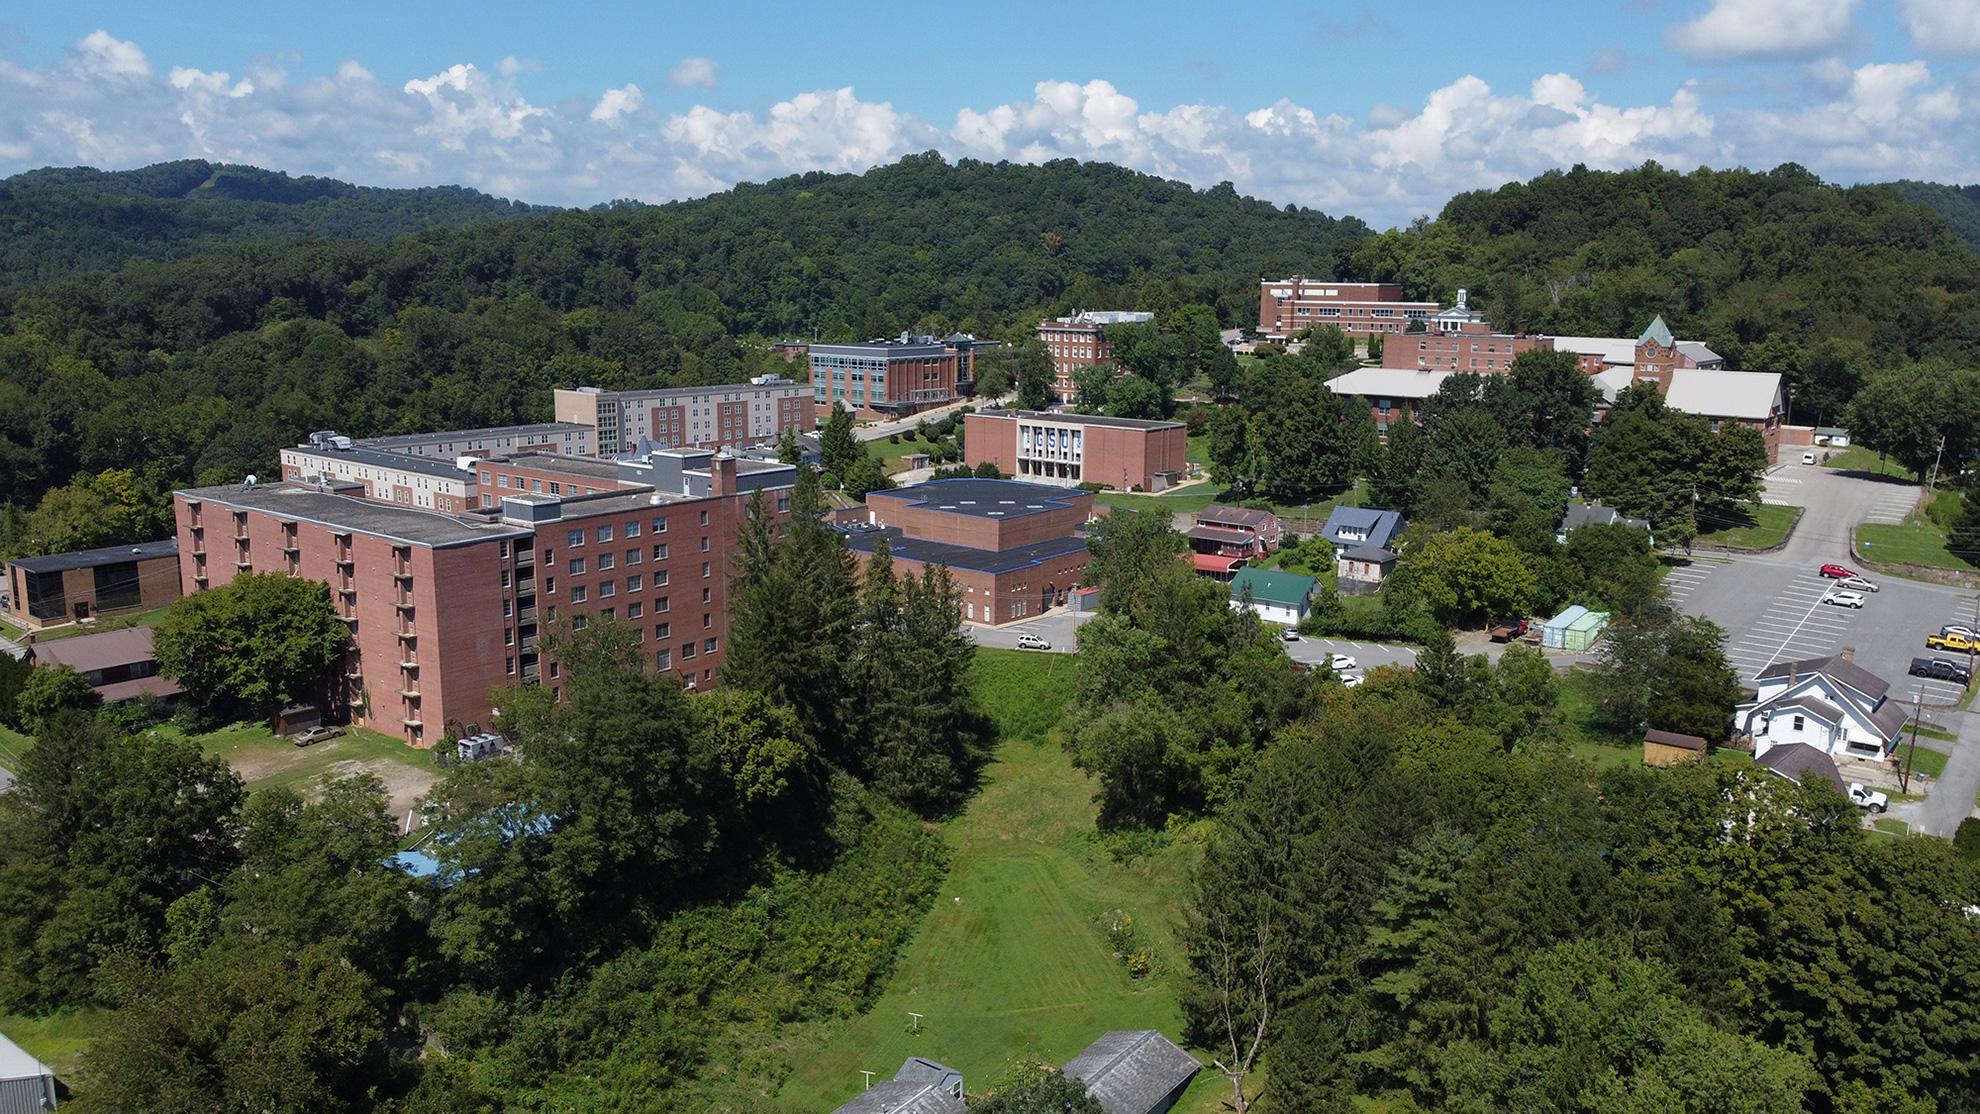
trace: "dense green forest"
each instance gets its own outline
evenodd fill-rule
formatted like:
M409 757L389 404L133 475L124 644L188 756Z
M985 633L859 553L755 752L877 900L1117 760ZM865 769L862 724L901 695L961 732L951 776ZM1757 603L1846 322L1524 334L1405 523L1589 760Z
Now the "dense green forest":
M382 241L429 228L452 228L544 210L456 186L397 189L365 187L320 177L298 177L248 166L184 160L111 173L84 167L37 169L0 181L0 286L116 267L135 259L177 259L223 243L272 242L308 237L343 238Z
M1944 218L1954 235L1964 244L1976 251L1980 251L1980 185L1960 186L1910 180L1900 180L1888 184L1890 188L1908 200L1929 206Z

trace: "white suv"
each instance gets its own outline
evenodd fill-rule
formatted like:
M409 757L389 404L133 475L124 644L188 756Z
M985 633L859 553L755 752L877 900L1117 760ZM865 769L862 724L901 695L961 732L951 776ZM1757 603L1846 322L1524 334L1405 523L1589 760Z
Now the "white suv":
M1017 636L1016 644L1018 649L1041 650L1051 650L1051 644L1043 638L1037 635L1029 633L1022 633Z
M1823 602L1829 605L1861 609L1866 602L1863 593L1851 591L1839 591L1823 597Z

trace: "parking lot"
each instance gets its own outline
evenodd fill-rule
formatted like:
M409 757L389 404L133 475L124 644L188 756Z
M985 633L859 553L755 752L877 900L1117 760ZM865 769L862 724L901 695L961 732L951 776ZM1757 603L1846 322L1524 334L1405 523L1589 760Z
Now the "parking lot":
M1857 663L1890 683L1891 699L1945 703L1958 698L1961 688L1953 682L1908 676L1909 662L1916 657L1961 657L1927 649L1923 640L1946 623L1975 622L1977 593L1864 572L1879 587L1858 610L1822 602L1835 585L1817 571L1826 562L1854 568L1847 541L1855 525L1900 513L1917 501L1917 487L1797 465L1781 468L1767 478L1768 501L1803 505L1805 514L1785 549L1775 553L1725 558L1694 558L1671 570L1666 580L1672 600L1682 611L1711 618L1727 630L1728 657L1746 685L1771 664L1831 655L1851 647Z
M1334 654L1344 654L1356 660L1356 667L1343 672L1362 672L1384 665L1414 666L1416 651L1411 647L1315 637L1302 637L1299 641L1282 643L1288 654L1294 661L1313 666L1329 661Z

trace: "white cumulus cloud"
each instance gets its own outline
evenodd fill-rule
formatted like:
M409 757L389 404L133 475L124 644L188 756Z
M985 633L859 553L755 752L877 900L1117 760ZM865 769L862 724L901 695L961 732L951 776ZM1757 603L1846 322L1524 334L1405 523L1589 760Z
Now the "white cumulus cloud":
M609 122L636 111L643 103L643 93L637 84L629 83L618 88L606 90L589 113L589 119L602 122Z
M1919 50L1942 54L1980 54L1980 0L1898 0L1898 9L1913 44Z
M669 86L676 89L687 88L714 89L718 86L720 67L714 59L700 56L689 56L680 60L671 70L668 79Z
M78 67L86 73L113 79L137 79L150 76L151 68L143 51L133 42L118 39L99 28L78 41L75 48L75 57Z
M1858 0L1714 0L1708 9L1693 19L1670 29L1667 38L1672 46L1689 55L1711 58L1807 57L1837 49L1848 41Z

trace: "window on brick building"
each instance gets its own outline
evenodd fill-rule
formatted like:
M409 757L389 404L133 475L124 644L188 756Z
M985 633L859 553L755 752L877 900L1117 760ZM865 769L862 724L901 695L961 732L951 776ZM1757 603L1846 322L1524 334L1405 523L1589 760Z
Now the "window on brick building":
M632 574L627 577L626 584L626 589L628 593L632 593L641 591L643 587L643 577L639 574Z
M655 652L654 662L656 670L663 671L670 669L672 657L670 650L662 649Z
M655 571L652 575L652 582L653 586L658 587L666 586L669 582L669 571L664 569Z
M630 565L639 565L642 561L642 551L636 547L625 551L625 564Z
M657 534L666 532L667 528L667 520L663 517L657 517L652 520L652 532Z
M641 618L644 613L644 606L642 602L638 601L631 601L626 606L626 616L629 620Z
M634 520L623 523L623 538L630 539L640 536L641 529L639 521Z
M570 599L573 604L578 604L586 602L587 598L587 591L585 587L580 585L573 585L570 590Z
M666 543L659 543L652 546L653 557L656 561L661 560L666 560L668 556L668 547Z
M608 524L600 525L596 528L597 536L597 540L601 543L608 542L613 540L613 528Z
M568 560L568 572L572 575L579 575L585 573L587 568L586 559L582 557L573 557Z
M712 590L706 587L702 589L702 602L705 604L712 602Z
M567 532L567 546L573 548L585 545L585 538L584 531L580 529L578 530L572 530Z
M670 599L666 596L660 596L655 599L654 604L654 611L656 614L667 613L670 609Z
M612 598L615 594L615 581L607 579L598 583L597 587L599 598Z

